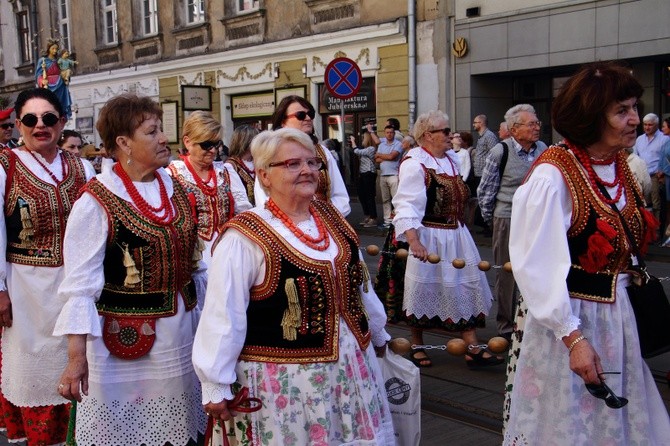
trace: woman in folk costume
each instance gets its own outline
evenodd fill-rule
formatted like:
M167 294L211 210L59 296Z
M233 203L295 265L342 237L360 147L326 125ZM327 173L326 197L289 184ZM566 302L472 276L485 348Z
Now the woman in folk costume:
M667 445L670 438L670 418L648 367L641 356L635 320L626 288L631 283L632 243L645 252L659 225L644 207L644 200L626 161L626 148L634 145L639 118L637 104L644 91L629 69L612 63L600 62L583 67L563 85L552 106L552 125L565 139L564 144L549 147L536 161L525 182L514 194L511 220L510 257L514 275L522 296L517 322L523 326L523 332L515 331L507 386L504 445L540 444ZM604 380L613 392L628 399L627 406L602 386ZM623 221L634 240L629 240Z
M251 141L260 132L256 127L249 125L242 125L234 129L230 145L230 154L223 165L229 173L231 178L236 177L243 183L248 200L255 207L254 189L255 179L255 172L253 160L250 150Z
M313 121L316 112L311 103L304 98L296 95L289 95L282 99L272 116L272 129L291 128L299 130L307 134L315 144L316 156L322 160L322 167L319 171L319 182L315 195L318 199L331 202L345 217L351 212L349 196L336 161L330 152L318 142ZM263 205L267 199L267 195L259 181L257 179L254 193L257 207Z
M230 176L227 170L213 165L218 150L223 144L222 139L223 127L210 112L194 111L184 122L182 134L184 146L188 153L168 166L168 173L189 193L193 194L196 204L199 241L197 251L202 257L201 266L206 270L211 260L211 248L223 225L234 215L252 207L247 198L245 189L239 178ZM198 289L197 292L201 308L204 300L205 289ZM197 282L206 284L206 280Z
M79 401L76 418L76 441L79 446L128 444L153 446L193 444L204 429L205 418L199 400L200 387L191 362L192 343L199 316L192 272L198 267L193 253L198 238L194 199L164 171L170 155L162 128L160 106L149 98L132 95L122 95L109 100L101 110L97 127L106 147L119 161L87 184L73 209L65 236L65 278L58 291L60 299L65 302L54 331L55 336L67 336L69 361L57 386L63 398Z
M16 99L16 125L24 142L20 148L0 152L0 191L4 211L0 217L0 321L4 329L2 340L2 395L0 402L8 437L12 441L27 439L29 444L58 445L66 439L68 404L60 398L53 386L67 360L67 346L65 340L51 335L63 302L56 298L57 289L63 278L63 236L70 211L80 188L96 173L73 155L60 151L57 144L65 123L63 107L51 90L35 88L21 92Z
M389 336L384 329L386 319L382 305L373 290L358 247L360 239L332 204L314 198L322 160L316 156L313 141L303 132L288 128L272 132L264 132L255 138L251 148L259 179L269 197L267 203L235 217L228 223L214 250L212 265L217 274L210 277L203 315L196 336L193 356L196 372L202 381L204 409L218 422L230 420L228 434L232 444L277 445L339 445L344 444L394 445L392 423L375 348L382 354ZM236 412L232 400L241 387L247 387L251 397L260 399L260 410L252 413Z
M471 346L478 345L476 327L483 327L492 302L492 296L485 274L477 268L480 258L477 248L464 222L464 207L470 193L460 175L456 157L450 151L450 132L448 116L438 110L419 115L414 126L414 136L420 147L410 149L400 165L398 190L393 199L395 214L393 221L397 240L409 243L410 255L407 260L404 285L403 308L412 331L412 344L423 344L423 329L436 327L461 332L465 342ZM500 364L503 360L478 347L471 347L465 356L468 367L480 367ZM418 349L413 352L412 359L418 367L430 366L431 362L425 351ZM426 263L429 253L436 253L442 260L436 264ZM464 259L466 266L460 269L455 268L451 261L456 258Z

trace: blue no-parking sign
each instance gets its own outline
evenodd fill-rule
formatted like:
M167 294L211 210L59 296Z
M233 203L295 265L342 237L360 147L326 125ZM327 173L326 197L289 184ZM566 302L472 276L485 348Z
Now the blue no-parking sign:
M362 82L362 75L360 69L356 63L352 60L344 57L333 59L327 66L324 73L325 81L325 85L329 92L335 97L341 99L347 99L357 94L361 88Z

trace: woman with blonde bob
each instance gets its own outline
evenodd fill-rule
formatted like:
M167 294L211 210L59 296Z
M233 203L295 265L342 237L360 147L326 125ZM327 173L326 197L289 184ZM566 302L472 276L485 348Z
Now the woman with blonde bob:
M202 251L203 267L207 268L211 258L211 247L222 226L234 215L250 208L245 189L239 178L231 177L226 169L213 165L218 150L223 144L222 139L223 127L211 112L195 111L184 121L182 142L187 150L187 154L169 164L168 171L195 199L198 223L198 235L202 242L199 247Z
M381 303L373 291L358 247L359 239L353 229L332 204L314 198L322 163L309 136L302 131L288 128L259 134L252 142L251 150L260 183L269 198L265 204L235 217L228 222L214 251L211 267L218 273L210 278L203 314L195 339L193 362L203 387L203 405L214 420L232 420L227 431L239 444L361 444L394 445L393 431L383 382L374 348L382 354L390 337L384 329L386 319ZM247 387L250 397L260 399L260 410L252 413L237 412L230 406L235 394L242 395Z

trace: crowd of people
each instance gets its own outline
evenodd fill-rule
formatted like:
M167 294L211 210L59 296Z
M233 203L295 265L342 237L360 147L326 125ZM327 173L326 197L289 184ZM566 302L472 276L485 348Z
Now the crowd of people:
M499 366L507 360L504 444L550 444L559 437L567 444L584 444L604 436L613 444L663 444L670 436L670 420L640 350L627 291L636 254L670 231L662 202L670 169L670 121L649 113L640 120L637 105L643 89L630 72L617 64L602 62L584 66L562 86L553 104L550 123L563 140L548 147L541 140L543 125L531 104L516 104L506 112L497 137L482 113L473 118L473 131L452 131L448 115L433 110L417 116L409 135L402 135L398 119L388 119L379 138L374 123L366 123L359 142L353 135L349 142L358 167L358 194L364 217L360 226L387 231L376 279L369 276L355 228L345 219L352 209L335 149L315 135L313 104L299 96L286 96L277 106L270 131L243 124L234 130L224 163L223 126L212 112L194 111L182 123L180 156L174 157L162 128L162 107L150 98L125 93L110 99L100 111L96 127L104 145L97 163L88 162L82 134L64 128L69 112L51 88L32 88L19 93L13 108L0 112L0 194L4 211L0 216L0 379L0 423L11 441L39 445L63 444L67 438L81 445L197 445L216 430L232 444L394 445L394 428L380 365L390 338L385 324L403 322L411 329L410 360L420 369L434 364L424 348L424 330L437 329L460 334L467 347L464 359L468 369ZM495 265L511 262L512 272L499 268L492 294L470 229L476 224L491 235ZM478 337L496 299L496 332L513 343L506 356L491 352ZM58 83L49 70L58 48L50 48L44 60L46 85ZM382 221L377 214L377 187L381 192ZM629 398L614 397L605 382ZM407 259L394 256L401 247L408 250ZM645 133L636 135L641 120Z

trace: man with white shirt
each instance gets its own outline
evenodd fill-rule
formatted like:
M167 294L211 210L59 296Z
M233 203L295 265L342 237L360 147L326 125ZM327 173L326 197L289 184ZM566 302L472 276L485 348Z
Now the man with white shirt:
M379 181L382 199L384 219L383 228L388 228L392 221L392 203L391 201L397 190L398 184L398 176L400 159L403 151L401 142L395 140L395 128L389 124L384 129L385 138L380 142L375 155L375 162L380 164L380 174Z
M651 179L651 203L654 215L660 222L661 200L661 195L660 186L664 175L661 166L662 146L670 139L659 130L659 119L657 115L650 113L643 117L643 127L644 133L637 138L634 148L634 153L642 158L647 163L647 169Z

